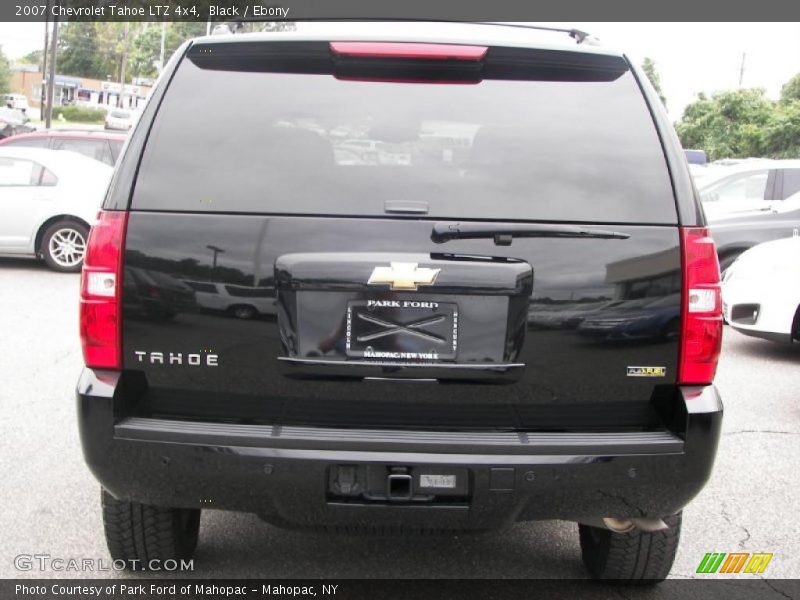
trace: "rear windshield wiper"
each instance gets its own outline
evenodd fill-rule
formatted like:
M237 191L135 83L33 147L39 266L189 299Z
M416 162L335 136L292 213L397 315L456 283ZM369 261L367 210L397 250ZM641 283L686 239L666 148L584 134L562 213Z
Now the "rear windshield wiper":
M506 246L511 244L514 237L537 238L576 238L599 239L629 239L628 234L613 231L585 228L573 225L545 224L530 224L464 223L440 222L435 224L431 233L431 240L438 244L457 239L472 239L493 238L496 245Z

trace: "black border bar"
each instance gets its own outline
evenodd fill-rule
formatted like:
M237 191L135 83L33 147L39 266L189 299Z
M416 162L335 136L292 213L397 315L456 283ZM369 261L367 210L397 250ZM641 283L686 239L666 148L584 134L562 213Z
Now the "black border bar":
M48 7L49 19L53 19L53 10L57 10L59 20L123 21L209 21L260 20L269 21L292 20L404 20L487 21L715 21L785 21L800 20L800 3L783 0L761 0L757 3L734 3L721 0L671 0L667 2L643 2L639 0L565 0L532 2L528 0L461 0L457 2L432 2L428 0L399 0L395 2L377 2L371 0L52 0L3 0L0 4L0 21L44 21L43 8ZM119 13L122 6L129 12Z
M476 598L515 600L578 598L620 599L743 600L783 600L800 597L800 580L768 580L755 575L748 575L723 579L713 575L699 575L700 579L672 579L653 585L622 585L584 580L461 579L358 580L354 579L235 579L223 580L201 579L148 579L134 577L121 579L0 579L0 597L6 600L29 598L48 600L127 600L134 598L154 600L273 600L278 599L353 600L358 599L381 600L466 600ZM22 594L16 586L25 586L30 589L38 588L38 592ZM124 591L123 585L133 590L142 585L143 594ZM151 586L161 586L163 593L150 593ZM84 588L87 593L69 593L68 590Z

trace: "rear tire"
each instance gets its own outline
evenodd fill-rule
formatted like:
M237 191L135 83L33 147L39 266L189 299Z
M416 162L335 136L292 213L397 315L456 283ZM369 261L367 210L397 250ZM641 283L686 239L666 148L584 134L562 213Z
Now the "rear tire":
M197 509L166 508L114 499L107 491L102 490L102 506L106 541L112 559L124 561L128 569L145 570L149 568L150 561L157 560L164 561L168 559L176 560L191 559L197 546L201 511Z
M239 319L243 320L247 320L254 319L258 314L257 310L253 307L248 305L237 305L229 309L231 315Z
M679 542L681 526L681 512L663 519L669 529L655 532L647 532L636 529L630 532L622 534L605 529L579 524L579 532L583 561L593 579L633 583L655 583L663 580L668 576L676 555Z
M62 272L77 272L81 270L85 255L87 245L89 229L80 222L65 220L56 222L48 227L43 234L40 249L46 263L51 269Z

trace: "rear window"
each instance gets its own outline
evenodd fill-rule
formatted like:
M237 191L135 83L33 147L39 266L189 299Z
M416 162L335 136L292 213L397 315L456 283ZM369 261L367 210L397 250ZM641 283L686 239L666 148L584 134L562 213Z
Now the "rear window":
M677 217L666 163L653 121L637 83L626 65L594 75L563 60L555 64L542 50L528 70L495 68L499 76L470 82L415 82L413 75L387 81L385 76L339 77L333 68L298 69L246 56L254 44L214 44L214 60L204 60L202 47L193 49L179 66L156 116L144 153L132 203L133 209L220 212L384 216L387 208L411 202L435 218L459 218L609 222L676 223Z
M184 281L187 285L196 291L206 293L218 293L215 283L209 283L189 281Z
M105 139L88 139L66 138L57 137L53 141L52 149L57 150L63 150L75 152L88 157L112 166L114 163L108 143Z
M271 288L263 287L248 287L236 285L225 285L225 289L231 296L255 298L260 297L270 297Z
M783 172L783 186L782 195L784 199L800 191L800 168L794 168L792 169L785 169Z
M37 162L22 158L10 158L2 157L0 160L0 187L56 186L59 180L53 173Z

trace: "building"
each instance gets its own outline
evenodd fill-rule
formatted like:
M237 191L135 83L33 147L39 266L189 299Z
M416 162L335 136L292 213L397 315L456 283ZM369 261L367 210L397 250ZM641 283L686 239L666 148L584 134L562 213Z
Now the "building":
M92 105L117 107L121 88L119 82L105 81L80 77L74 77L55 74L54 105L58 106L78 103ZM39 107L42 90L42 74L36 65L14 64L12 68L10 84L11 92L27 96L30 107ZM126 84L122 90L122 107L127 108L137 108L145 101L151 90L151 86Z

